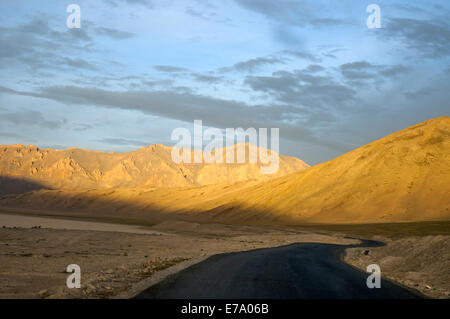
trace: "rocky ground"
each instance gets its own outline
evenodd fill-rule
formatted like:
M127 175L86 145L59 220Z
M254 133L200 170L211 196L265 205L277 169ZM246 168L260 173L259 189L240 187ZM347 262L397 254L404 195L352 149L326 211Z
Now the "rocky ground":
M72 230L62 230L39 228L18 228L10 227L0 228L0 298L108 298L124 293L136 283L151 276L160 270L181 262L198 256L276 246L297 242L323 242L349 244L356 241L337 236L323 235L300 231L286 231L264 228L215 225L203 225L179 222L161 224L153 228L161 234L136 234L115 232ZM67 289L66 282L68 275L65 268L70 264L78 264L81 268L81 289Z
M378 264L381 269L382 276L391 279L404 285L418 290L425 295L434 298L450 298L450 236L444 235L434 235L430 236L412 236L396 239L392 239L385 237L375 236L371 239L379 240L388 243L383 247L366 249L362 248L351 248L346 250L345 261L365 271L368 264Z

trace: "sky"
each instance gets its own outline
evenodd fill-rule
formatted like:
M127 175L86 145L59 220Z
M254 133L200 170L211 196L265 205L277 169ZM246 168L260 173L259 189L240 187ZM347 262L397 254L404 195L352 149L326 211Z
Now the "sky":
M192 130L194 120L202 120L205 127L230 128L280 128L280 153L300 158L310 164L324 162L379 138L419 122L450 114L450 5L449 1L310 0L96 0L35 0L1 0L0 5L0 144L29 144L60 149L75 147L118 152L134 150L150 144L175 145L170 135L175 128L184 127ZM72 2L81 8L81 28L69 29L65 23L70 14L65 10ZM381 11L381 28L368 28L366 7L376 3Z

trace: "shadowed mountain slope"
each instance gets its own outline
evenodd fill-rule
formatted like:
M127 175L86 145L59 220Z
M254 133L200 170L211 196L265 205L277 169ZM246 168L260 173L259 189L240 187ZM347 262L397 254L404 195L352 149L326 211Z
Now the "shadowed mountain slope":
M25 207L39 207L63 211L83 211L103 215L148 217L157 211L169 217L172 213L189 218L206 219L223 222L255 224L272 223L371 223L410 222L432 220L450 220L450 117L439 117L413 126L375 141L332 160L305 170L267 181L245 181L233 184L225 183L200 187L162 188L143 186L135 188L120 188L108 191L94 190L66 192L45 190L3 198L0 202L0 206Z

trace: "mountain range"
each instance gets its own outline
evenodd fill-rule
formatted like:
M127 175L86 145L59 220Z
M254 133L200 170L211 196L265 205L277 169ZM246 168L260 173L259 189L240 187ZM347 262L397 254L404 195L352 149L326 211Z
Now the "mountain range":
M0 146L0 195L19 193L40 189L77 190L84 189L105 189L121 187L136 187L140 186L157 187L177 187L198 186L221 183L233 183L246 180L266 180L298 171L310 167L305 163L297 158L279 155L279 170L273 174L262 174L260 168L268 165L260 162L252 163L237 163L238 144L223 149L224 163L175 163L172 159L172 148L159 144L148 146L132 152L122 153L110 153L73 148L65 150L44 149L31 145L10 145ZM236 159L235 164L227 164L225 156L232 151ZM259 148L245 143L244 147L247 157L251 149L258 152Z
M285 157L280 162L281 176L274 178L261 177L256 173L249 174L247 169L235 179L231 181L225 177L218 177L214 171L214 164L202 173L203 167L191 171L189 180L177 172L178 167L167 169L172 175L157 179L167 183L149 183L147 177L141 179L144 183L133 180L132 167L146 167L144 162L139 162L133 154L150 153L164 146L154 146L132 153L117 155L121 159L108 166L109 170L120 173L115 179L113 175L95 181L103 188L77 189L78 185L75 181L72 189L43 189L21 194L5 196L0 199L0 206L8 207L33 208L73 213L83 211L96 216L123 217L138 219L165 218L172 217L230 223L259 224L332 223L336 224L357 223L411 222L437 220L450 220L450 118L445 116L417 124L356 149L330 161L309 168L303 161ZM89 153L97 160L90 162L81 160L84 150L49 151L49 153L62 152L60 158L52 160L53 173L42 174L70 180L59 168L61 161L78 172L79 179L88 180L95 176L97 162L110 155L98 152ZM25 172L30 176L33 168L29 159L35 158L38 151L32 147L7 146L1 155L2 173ZM25 168L14 168L11 152L33 153L14 156L15 160L27 164ZM166 174L164 161L160 160L160 170ZM4 162L10 163L9 170L5 171ZM4 160L4 153L8 154L9 161ZM171 177L175 182L171 184ZM131 165L132 158L135 164Z

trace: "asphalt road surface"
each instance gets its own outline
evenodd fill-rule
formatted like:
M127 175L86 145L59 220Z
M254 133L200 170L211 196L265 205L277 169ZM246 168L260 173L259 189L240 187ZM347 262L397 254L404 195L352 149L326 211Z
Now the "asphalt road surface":
M310 243L299 243L286 246L242 252L215 255L170 277L140 293L136 298L197 299L290 299L385 298L389 299L406 298L421 298L422 296L417 293L382 279L380 288L369 289L366 284L367 278L370 274L358 270L344 263L340 257L346 247L371 247L383 245L381 242L365 241L361 245L345 246L341 245Z

